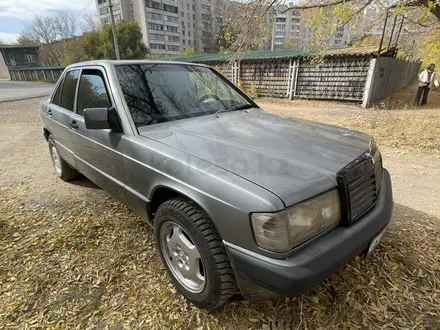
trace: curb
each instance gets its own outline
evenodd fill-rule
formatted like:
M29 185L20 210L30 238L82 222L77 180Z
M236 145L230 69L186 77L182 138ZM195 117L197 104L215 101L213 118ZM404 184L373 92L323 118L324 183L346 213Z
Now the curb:
M44 97L47 96L48 96L52 93L50 92L44 92L46 93L42 93L28 96L20 97L15 97L7 99L0 99L0 104L2 103L18 101L31 99Z

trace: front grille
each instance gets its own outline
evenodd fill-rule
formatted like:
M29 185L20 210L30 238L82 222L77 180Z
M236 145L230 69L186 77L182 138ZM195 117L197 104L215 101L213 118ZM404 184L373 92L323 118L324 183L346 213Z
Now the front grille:
M337 176L341 199L342 215L342 222L349 224L357 220L374 207L378 195L382 173L382 160L378 152L373 164L373 160L369 153L366 153L342 169Z

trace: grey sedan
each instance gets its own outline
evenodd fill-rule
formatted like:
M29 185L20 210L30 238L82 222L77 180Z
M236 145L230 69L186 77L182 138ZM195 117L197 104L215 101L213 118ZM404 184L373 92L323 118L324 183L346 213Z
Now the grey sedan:
M154 228L157 249L171 280L179 292L201 308L213 309L223 304L234 294L239 292L249 299L263 300L275 295L293 296L303 293L321 282L360 254L367 255L377 246L391 218L393 205L390 175L382 166L382 156L373 138L360 132L298 119L282 117L266 113L232 83L210 67L185 63L144 61L94 61L74 64L66 68L49 99L42 104L40 111L44 136L47 140L56 174L63 180L73 180L79 172L134 210Z

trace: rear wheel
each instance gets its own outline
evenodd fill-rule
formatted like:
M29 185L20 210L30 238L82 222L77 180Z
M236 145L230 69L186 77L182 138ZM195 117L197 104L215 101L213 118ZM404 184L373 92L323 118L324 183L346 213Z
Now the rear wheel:
M177 198L169 200L161 205L156 213L154 220L155 235L157 247L161 258L171 279L177 290L199 307L207 309L213 309L225 303L236 291L236 281L226 251L219 234L207 214L192 201Z
M53 137L50 135L48 139L48 141L49 149L54 169L58 177L65 181L69 181L75 179L78 173L75 169L71 168L70 165L61 158L56 147Z

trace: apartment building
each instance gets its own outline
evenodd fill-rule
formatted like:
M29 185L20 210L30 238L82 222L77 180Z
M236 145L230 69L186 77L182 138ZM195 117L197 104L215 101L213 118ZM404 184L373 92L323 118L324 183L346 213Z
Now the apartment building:
M119 21L124 20L128 21L133 20L133 12L132 8L131 1L121 0L112 0L113 10L115 22ZM109 0L95 0L98 13L100 19L100 23L104 25L106 24L110 24Z
M153 54L176 55L190 48L202 53L209 52L213 50L215 39L226 17L227 5L228 0L112 0L115 18L119 20L135 20L139 25L143 35L143 40ZM106 24L110 23L109 19L108 6L107 0L96 0L98 10L102 24Z
M284 10L288 9L288 6L278 6L274 16L272 46L273 50L277 50L281 49L283 45L289 42L293 44L296 47L301 48L306 47L307 43L314 37L313 28L305 24L301 19L301 11L297 9L294 9L284 12ZM350 40L349 26L347 25L338 28L330 41L330 46L333 48L342 48L347 46Z

